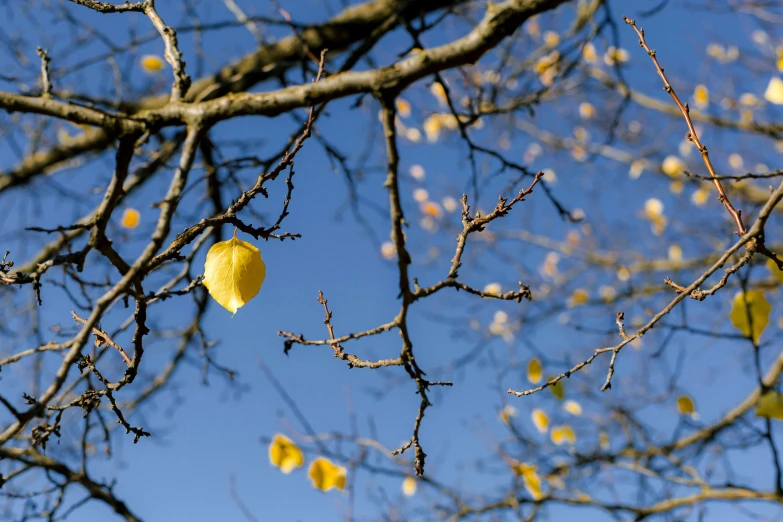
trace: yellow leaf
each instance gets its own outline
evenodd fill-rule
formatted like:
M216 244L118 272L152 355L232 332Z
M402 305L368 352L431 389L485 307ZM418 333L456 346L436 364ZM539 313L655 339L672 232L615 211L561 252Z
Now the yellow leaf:
M534 471L527 473L523 474L523 481L525 488L534 500L539 500L542 498L541 483L540 477Z
M751 337L755 343L758 343L760 337L768 323L771 306L761 290L755 289L744 293L740 292L735 296L730 316L733 325L745 335Z
M783 285L783 272L778 268L776 263L771 259L767 259L767 266L770 271L775 278Z
M489 283L483 289L484 293L492 295L500 295L502 291L501 285L498 283Z
M340 466L334 464L330 461L322 457L320 457L311 464L308 475L312 482L314 487L323 491L327 491L333 488L344 490L346 482L346 469Z
M561 445L564 443L575 444L575 434L573 430L570 426L566 425L562 425L556 427L552 429L551 436L552 442L557 445Z
M695 410L694 401L688 396L684 395L677 398L677 405L679 413L683 415L690 415L693 419L697 419L698 415Z
M541 381L542 375L542 366L540 362L537 358L534 358L529 361L527 372L527 378L531 383L536 384Z
M765 91L764 96L765 99L772 104L783 105L783 80L777 77L771 78L767 88Z
M411 115L411 106L409 102L399 97L395 102L397 110L401 117L405 118Z
M695 87L693 96L694 100L696 106L700 108L704 108L708 105L709 101L709 93L707 88L704 84L700 84Z
M564 390L562 380L559 380L556 384L549 386L550 391L554 396L560 400L563 400L564 396ZM553 377L549 377L546 381L551 381Z
M675 156L667 156L664 160L661 166L661 170L667 175L671 177L676 177L681 175L682 171L685 167L684 162L679 158Z
M159 56L153 55L146 55L142 57L140 62L143 69L148 72L157 72L163 69L164 64L163 60Z
M138 210L131 208L126 208L123 213L120 223L122 227L130 229L136 228L138 226L140 219L140 214Z
M578 288L573 291L573 292L567 304L569 307L573 307L581 305L587 303L589 299L589 295L586 289Z
M405 496L409 497L414 495L417 489L417 482L414 477L408 476L403 480L402 485L402 491Z
M266 269L259 250L252 244L239 240L235 236L230 240L217 243L211 247L206 256L204 279L203 283L211 295L218 303L229 311L234 313L251 299L256 296L264 280Z
M541 433L546 433L548 427L549 421L548 417L545 412L539 409L534 409L531 414L531 418L533 423L537 430Z
M582 409L581 405L577 402L573 400L569 400L564 402L563 409L573 415L578 416L582 414Z
M292 440L281 434L277 434L270 445L269 450L269 457L272 465L279 467L283 473L288 474L294 469L303 465L304 461L303 453Z
M773 418L779 420L783 420L783 396L777 392L773 391L768 391L760 398L756 408L756 416L768 418Z

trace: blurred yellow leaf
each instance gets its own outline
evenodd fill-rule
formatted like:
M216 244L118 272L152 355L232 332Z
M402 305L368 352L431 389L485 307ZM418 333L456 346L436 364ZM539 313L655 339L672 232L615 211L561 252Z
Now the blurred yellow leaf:
M404 495L408 497L412 496L416 493L417 487L417 482L414 477L408 476L403 480L402 485L402 490Z
M395 102L397 111L401 117L405 118L411 115L411 106L409 102L402 98L397 98Z
M769 322L769 315L772 307L765 297L763 291L755 289L744 292L737 293L734 299L730 317L733 325L745 335L751 337L755 343L758 343L760 337Z
M120 223L122 227L130 229L136 228L140 221L140 214L138 210L131 208L126 208L123 213L121 219Z
M768 391L760 398L756 408L756 416L768 418L773 418L779 420L783 420L783 397L780 393L773 391Z
M159 56L155 55L146 55L141 58L140 64L142 68L147 72L153 73L162 70L164 66L164 62Z
M681 175L683 170L685 166L684 162L679 158L675 156L670 155L665 158L661 166L661 170L667 175L671 177L676 177Z
M308 475L312 482L314 487L323 491L327 491L333 488L344 490L346 482L346 469L340 466L334 464L330 461L322 457L320 457L311 464Z
M531 419L533 423L537 430L541 433L546 433L549 423L549 419L545 412L539 409L534 409L531 414Z
M502 289L500 284L498 283L489 283L483 288L484 293L492 295L498 295L500 294Z
M560 400L563 400L564 396L564 389L563 384L561 380L554 384L548 387L553 395ZM553 377L549 377L546 381L551 381Z
M569 413L573 415L578 416L582 414L582 409L581 405L577 402L573 400L567 400L563 405L563 409Z
M704 84L700 84L695 87L693 97L695 105L699 108L704 108L708 106L709 100L709 93L707 88Z
M235 237L229 240L217 243L211 247L207 254L206 259L203 285L208 289L210 294L218 303L229 311L234 313L251 299L257 295L264 280L266 268L259 250L252 244L240 240Z
M279 467L283 473L288 474L294 469L303 465L304 461L303 453L291 439L281 434L277 434L270 445L269 450L269 457L272 465Z
M776 263L772 259L768 259L766 264L768 268L774 277L783 285L783 272L778 268Z
M536 384L541 381L542 375L542 366L540 362L537 358L534 358L529 361L527 371L527 378L531 383Z
M570 426L566 425L562 425L553 428L551 434L551 439L553 443L557 445L561 445L564 443L575 444L575 434L573 430Z
M517 416L517 409L510 405L506 405L499 414L500 419L506 424L510 424L510 418Z
M777 77L773 77L770 81L766 90L765 89L764 98L770 103L779 105L783 104L783 80Z
M697 415L695 409L694 401L688 396L684 395L677 398L677 405L679 413L683 415L689 415L695 419Z

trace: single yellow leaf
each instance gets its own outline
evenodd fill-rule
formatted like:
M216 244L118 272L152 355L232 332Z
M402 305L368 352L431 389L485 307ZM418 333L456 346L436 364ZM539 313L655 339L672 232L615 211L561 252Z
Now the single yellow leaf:
M582 409L581 405L577 402L573 400L569 400L564 402L563 409L573 415L578 416L582 414Z
M292 440L281 434L277 434L270 445L269 450L269 457L272 465L279 467L283 473L288 474L294 469L303 465L304 461L304 456L301 450Z
M770 103L779 105L783 105L783 80L777 77L772 77L764 94L764 98Z
M211 295L218 303L229 311L234 313L251 299L256 296L264 280L266 269L259 250L252 244L239 240L235 236L230 240L217 243L211 247L206 256L204 279L203 283Z
M403 480L402 485L402 490L404 495L408 497L412 496L416 493L417 487L417 482L415 478L410 475Z
M783 272L778 268L776 263L772 259L768 259L766 264L773 276L783 285Z
M694 418L698 417L695 410L695 406L693 400L688 396L684 395L677 398L677 405L679 413L683 415L689 415Z
M164 65L163 60L159 56L155 55L146 55L141 58L140 64L143 69L148 72L157 72L163 69Z
M546 433L549 423L549 419L545 412L539 409L534 409L531 414L531 419L533 423L537 430L541 433Z
M311 464L308 475L312 482L314 487L323 491L327 491L333 488L344 490L346 482L346 469L333 463L327 459L320 457Z
M123 213L121 219L120 223L122 227L130 229L136 228L140 221L140 214L138 210L131 208L126 208Z
M783 397L780 393L773 391L768 391L760 398L756 408L756 416L768 418L773 418L779 420L783 420Z
M552 394L559 400L563 400L564 396L564 389L562 379L555 384L548 387ZM550 381L555 377L548 377L546 381Z
M758 343L760 337L768 323L771 310L771 306L765 297L763 291L757 289L753 289L744 293L740 292L735 296L730 316L733 325L745 335L751 337L755 343Z
M542 375L542 367L540 361L536 358L534 358L529 361L527 372L527 378L531 383L536 384L541 381Z

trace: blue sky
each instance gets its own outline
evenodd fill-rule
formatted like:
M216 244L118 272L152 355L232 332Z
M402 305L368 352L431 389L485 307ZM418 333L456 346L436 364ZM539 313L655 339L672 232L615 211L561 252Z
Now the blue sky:
M244 520L230 492L233 479L239 496L258 521L343 521L349 496L310 488L305 468L285 476L269 464L265 440L279 432L296 438L305 430L259 367L262 360L318 433L351 432L351 410L362 437L374 436L386 447L395 448L410 437L418 401L413 383L398 369L375 371L348 368L324 347L295 347L286 357L278 329L320 339L327 336L317 295L321 289L329 301L337 336L388 322L398 311L395 265L381 258L379 242L388 240L389 221L366 203L359 208L373 230L372 235L351 215L344 176L334 170L315 139L296 158L295 192L284 230L303 234L300 240L259 242L268 273L260 294L235 315L213 305L203 325L216 345L211 354L222 365L240 372L232 386L215 373L202 385L202 361L195 349L172 381L176 391L160 394L149 409L131 419L154 434L134 445L129 437L114 435L115 459L95 462L93 477L119 478L114 491L144 520ZM433 391L422 431L428 474L453 486L486 493L508 485L512 479L495 450L510 435L496 414L507 403L519 409L518 428L532 435L528 412L541 407L562 419L557 401L547 392L518 400L504 393L508 387L525 388L524 365L534 352L550 363L548 372L560 372L612 337L573 329L575 323L613 332L614 312L598 307L574 311L564 326L556 318L523 325L514 342L484 338L466 325L473 318L486 327L498 309L517 319L529 304L485 303L460 293L446 292L414 306L410 324L417 359L422 369L438 368L478 350L475 362L452 371L429 373L432 380L454 380L452 388ZM653 331L640 351L624 350L612 392L599 393L607 362L603 359L567 383L567 395L582 401L587 417L603 413L606 402L630 403L662 438L688 428L668 404L643 404L669 381L670 369L682 364L678 387L694 397L703 424L717 417L751 391L754 380L748 346L695 335L680 334L643 380L638 374L663 336ZM631 182L626 166L600 158L583 167L561 152L547 150L530 168L556 170L555 195L571 209L584 208L602 249L614 238L603 227L614 228L624 243L652 256L662 251L671 237L655 238L636 215L650 194L660 194L667 208L679 209L686 222L730 230L727 219L710 220L670 194L654 173ZM632 54L626 73L631 85L662 100L666 98L652 67L619 15L636 17L667 70L684 86L726 74L703 56L708 41L739 45L742 54L753 45L747 36L756 27L752 22L674 5L647 19L636 14L645 1L626 12L628 2L609 2L619 25L620 44ZM403 142L401 173L420 163L427 173L421 184L405 174L402 186L412 226L408 233L414 259L413 272L423 285L442 279L452 255L459 214L446 214L436 235L420 228L411 194L420 185L434 198L458 197L468 188L469 170L464 147L452 137L434 145ZM13 231L23 226L57 226L81 214L98 200L70 202L50 183L48 197L0 199L11 210L0 224L0 243L22 259L34 250ZM460 275L475 288L497 281L505 288L534 279L547 250L512 244L486 252L472 242ZM382 142L367 143L370 127L378 129L376 104L369 100L356 109L352 100L334 101L316 127L354 160L369 146L371 167L383 166ZM390 506L424 506L435 496L423 486L411 500L400 495L401 476L373 476L361 471L356 477L356 520L368 520ZM500 230L522 229L561 240L582 225L565 224L539 191L498 224ZM263 157L275 151L294 128L289 117L247 118L220 125L212 136L218 141L250 137L262 140L257 153ZM142 223L119 247L129 258L140 251L158 213L149 207L169 180L164 177L131 198L126 205L142 209ZM201 43L210 50L205 72L252 48L254 41L245 30L235 30ZM745 162L774 164L777 157L769 141L742 138L710 129L704 136L713 151L733 146L754 152ZM104 157L58 176L61 186L78 192L103 185L111 174L111 159ZM726 318L731 295L684 306L705 328L734 333ZM549 131L567 135L577 118L578 95L557 107L540 107L533 121ZM771 484L768 451L758 450L728 456L747 483ZM129 26L147 35L147 20L140 16L101 17L69 5L70 10L124 41ZM345 345L346 350L368 359L397 356L399 337L393 333ZM57 289L44 289L43 321L48 325L68 323L71 305ZM658 120L674 155L685 130L683 122L632 107L627 118ZM154 308L153 324L170 325L188 319L190 297L170 300ZM386 210L382 171L370 168L358 185L363 200ZM322 20L331 9L319 1L291 0L284 6L298 22ZM54 60L77 62L93 50L58 48L56 35L66 28L53 23L47 45ZM150 375L175 348L173 341L151 339L145 363ZM266 216L277 216L284 193L282 179L252 207ZM384 40L374 55L378 63L390 64L406 39L397 33ZM486 181L474 208L490 209L508 177ZM737 91L764 92L765 75L734 76L728 82ZM551 519L609 520L598 511L557 509ZM106 71L93 68L66 78L89 92ZM423 81L403 94L416 108L435 103ZM84 522L109 520L106 509L92 502L75 515ZM584 448L598 439L588 418L573 421ZM544 28L562 28L571 18L569 6L541 20ZM519 160L532 139L524 132L512 133L510 153ZM425 43L432 46L465 33L459 24L434 33ZM218 2L198 8L205 20L228 20L230 16ZM714 248L697 236L682 242L686 258ZM80 428L81 411L65 413L63 437ZM0 166L16 164L13 143L0 143ZM739 520L737 511L712 509L708 520ZM160 80L136 72L134 86L157 82L166 89L167 70ZM375 455L369 462L403 473L413 471ZM118 307L103 320L104 327L122 322L128 313ZM650 299L625 310L628 318L663 301ZM195 42L185 33L179 38L188 63ZM156 40L142 46L138 54L161 53L163 44ZM596 287L612 278L609 272L584 275ZM244 2L249 12L272 14L272 7ZM489 129L476 134L486 143L494 145L499 137ZM166 5L161 14L178 23L188 22ZM139 56L125 53L118 61L132 69ZM0 25L6 38L18 29L10 19ZM566 457L566 450L554 448L541 461ZM777 317L774 310L766 341L770 342ZM721 207L713 201L707 209L718 215ZM716 155L716 164L725 169L725 156ZM497 369L511 369L498 380ZM591 98L598 107L606 98ZM130 343L125 333L117 342ZM429 260L432 247L440 252Z

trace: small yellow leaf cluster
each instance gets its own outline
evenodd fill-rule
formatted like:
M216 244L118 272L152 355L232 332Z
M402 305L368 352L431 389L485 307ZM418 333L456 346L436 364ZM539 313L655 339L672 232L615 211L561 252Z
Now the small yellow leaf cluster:
M551 86L558 71L560 59L560 53L556 50L554 50L542 57L535 63L534 68L535 72L539 75L539 79L544 86Z
M729 63L735 61L739 56L739 49L735 46L725 47L716 43L710 43L707 47L707 54L721 63Z
M757 289L753 289L745 292L739 292L735 296L730 314L730 318L733 324L742 334L751 338L754 343L758 343L761 335L768 323L771 310L771 305L767 300L762 290Z
M609 46L603 58L605 64L609 66L628 62L630 58L630 53L626 49L620 48L616 48L613 46Z
M582 102L579 106L579 116L584 120L592 119L595 115L596 111L594 106L588 102Z
M280 468L283 473L287 474L295 469L304 465L304 455L301 449L289 438L281 434L276 434L268 450L271 464ZM344 490L346 482L346 469L333 463L327 459L320 457L311 463L308 473L308 476L312 482L314 487L323 491L327 491L334 488Z
M644 218L650 221L652 230L655 235L661 235L667 225L668 221L666 217L663 214L664 205L658 198L649 198L645 203L643 214Z
M234 314L240 308L257 295L265 278L266 268L259 250L253 245L234 237L230 240L217 243L209 249L206 258L203 284L208 290L211 296L222 306Z
M553 428L551 432L551 439L554 444L559 445L566 443L573 445L576 441L576 437L574 431L570 426L566 425L561 425Z

